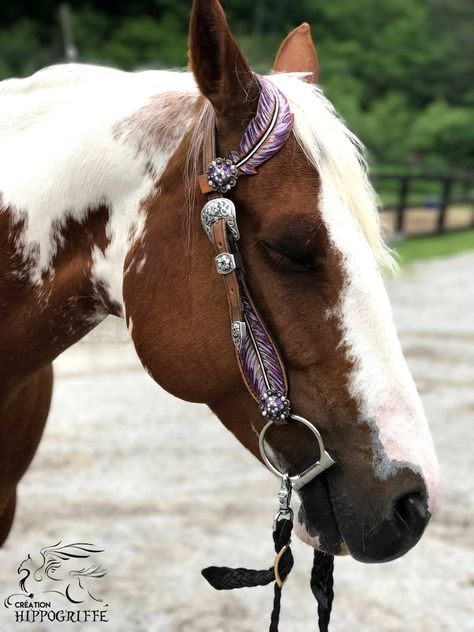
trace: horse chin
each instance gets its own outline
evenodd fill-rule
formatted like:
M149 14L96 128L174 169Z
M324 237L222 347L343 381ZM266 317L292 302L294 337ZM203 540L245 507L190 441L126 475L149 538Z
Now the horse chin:
M349 553L341 535L333 512L327 485L324 480L323 474L299 491L299 497L294 495L294 511L296 518L294 526L294 532L299 539L313 548L332 555L345 555Z
M320 536L316 535L312 536L308 531L303 523L301 523L298 518L294 525L293 531L300 540L304 543L315 549L320 550Z
M332 534L328 535L323 527L317 534L303 522L299 519L296 519L294 526L294 532L298 539L312 548L331 555L338 556L351 555L340 534L335 537L332 526L330 530Z
M350 552L342 539L341 540L338 550L328 551L322 544L321 540L325 538L320 535L311 535L304 524L297 519L294 525L294 532L298 539L312 548L332 555L343 556L349 556Z

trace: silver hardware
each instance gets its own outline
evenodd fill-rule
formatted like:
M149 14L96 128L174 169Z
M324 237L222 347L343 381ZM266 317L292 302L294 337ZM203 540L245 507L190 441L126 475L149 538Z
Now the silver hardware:
M236 270L240 265L238 258L234 254L225 252L220 254L215 257L216 269L218 274L225 275L229 274Z
M281 481L280 489L278 493L279 506L277 514L275 516L273 523L273 530L275 531L277 526L277 522L281 520L293 520L293 511L291 507L292 486L290 478L288 474L283 474Z
M231 332L232 340L236 349L236 351L240 353L242 349L244 341L246 337L246 326L245 322L241 321L234 321L231 326Z
M290 402L283 392L270 389L267 389L260 398L260 409L263 417L265 417L268 421L272 420L275 424L280 425L287 423L287 419L290 413Z
M297 491L335 463L325 449L321 435L314 425L303 417L297 415L291 414L290 419L300 423L309 428L315 436L318 443L320 454L319 460L302 472L289 478L293 489ZM264 427L260 433L259 442L260 453L265 464L272 473L279 477L285 476L270 460L265 448L265 436L267 431L275 422L269 421Z
M214 192L217 192L225 194L236 185L238 176L237 168L230 159L226 159L218 157L211 162L208 167L207 174L208 183Z
M279 505L279 509L277 514L275 520L283 518L290 519L292 511L290 506L291 500L292 491L292 487L290 478L288 474L285 474L282 476L280 489L278 493Z
M238 240L240 236L237 224L235 204L230 199L224 198L217 198L209 201L205 204L201 212L201 219L203 227L209 239L212 239L212 225L219 220L224 220L231 234L235 240Z

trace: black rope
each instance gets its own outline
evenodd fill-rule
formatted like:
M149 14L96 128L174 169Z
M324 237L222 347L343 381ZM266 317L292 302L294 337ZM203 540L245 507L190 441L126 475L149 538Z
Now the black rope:
M259 571L242 568L235 568L211 566L204 569L201 572L203 576L214 589L219 590L230 590L245 587L251 587L268 585L275 580L273 568L266 570Z
M310 584L312 592L318 603L318 612L319 632L328 632L329 622L334 594L333 589L333 580L334 556L315 550Z
M283 479L280 495L280 510L274 522L273 536L274 546L278 561L271 568L264 570L255 570L243 568L218 567L214 566L203 569L202 574L212 587L218 590L230 590L245 587L263 586L274 582L274 597L269 632L278 632L278 628L281 606L282 586L292 569L294 561L290 546L293 523L293 513L289 506L291 492L288 476ZM310 584L312 592L318 603L318 623L320 632L327 632L328 628L333 598L333 571L334 557L315 550ZM277 574L274 572L277 563Z
M228 590L245 587L262 586L274 582L274 601L269 632L278 632L278 624L280 612L281 594L281 588L276 582L274 567L261 571L241 568L217 567L213 566L202 570L203 577L217 590ZM273 535L275 551L277 555L286 546L288 547L281 556L278 567L279 576L283 584L291 571L294 563L294 559L290 547L291 535L293 524L291 513L291 518L276 519Z
M281 596L282 590L280 586L275 582L274 587L274 596L273 607L270 621L269 632L278 632L279 619L280 615L281 605Z
M283 554L279 562L278 568L280 579L283 584L293 568L294 560L290 546L291 538L291 534L293 527L293 515L291 511L291 518L287 519L277 520L273 535L275 552L278 554L284 546L289 546ZM280 613L282 588L275 580L274 589L274 598L270 624L269 632L278 632L278 628Z

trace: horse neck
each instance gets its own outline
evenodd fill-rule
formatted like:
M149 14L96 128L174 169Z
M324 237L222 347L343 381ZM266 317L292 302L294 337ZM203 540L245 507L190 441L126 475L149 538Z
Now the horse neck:
M0 124L0 200L0 299L2 311L0 332L0 381L15 381L44 365L87 333L108 314L122 315L123 264L128 251L143 229L146 201L153 194L169 161L192 122L196 101L195 94L180 95L164 91L159 81L163 73L141 73L134 75L121 74L118 82L112 74L106 88L95 83L63 94L55 84L50 107L42 92L39 106L17 118L17 133ZM140 74L148 75L141 81L136 80Z

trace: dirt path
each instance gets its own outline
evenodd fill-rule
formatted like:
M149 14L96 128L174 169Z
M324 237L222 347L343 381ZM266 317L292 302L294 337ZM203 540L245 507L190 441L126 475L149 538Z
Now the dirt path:
M21 486L19 508L14 531L0 555L0 598L15 590L16 569L26 554L58 541L89 541L106 547L103 560L109 571L102 585L109 608L109 625L62 624L57 627L12 623L11 612L0 607L0 632L45 632L50 630L132 632L252 632L266 630L272 597L270 588L215 594L200 577L200 569L211 563L266 565L272 558L269 528L274 510L275 480L239 446L203 406L184 404L161 391L142 370L128 344L111 340L118 329L110 328L63 354L56 366L57 384L52 415L37 458ZM407 268L398 280L388 283L403 346L419 387L430 420L442 467L444 492L440 509L423 541L403 559L389 564L368 567L347 559L336 560L336 596L332 632L467 632L474 629L474 490L473 486L474 348L474 253ZM315 606L308 587L311 552L299 542L293 547L297 563L285 590L281 631L293 632L315 630Z

